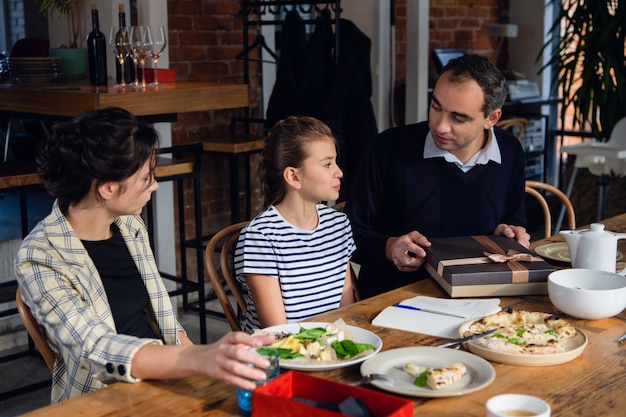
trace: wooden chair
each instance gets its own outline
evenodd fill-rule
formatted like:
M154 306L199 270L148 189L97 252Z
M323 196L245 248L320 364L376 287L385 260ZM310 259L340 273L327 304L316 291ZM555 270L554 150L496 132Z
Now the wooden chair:
M237 240L242 229L249 222L243 221L226 227L216 233L208 242L205 252L204 261L206 270L209 276L210 281L216 296L224 312L230 326L233 331L242 331L240 317L245 316L247 310L246 305L241 288L234 275L233 254ZM236 302L235 306L230 302L229 293L233 296ZM219 261L216 262L215 256L218 255Z
M52 373L54 368L55 356L38 324L32 314L29 307L22 300L19 287L16 291L16 304L19 315L28 333L34 342L39 351L43 357L51 373Z
M496 125L505 130L508 130L516 136L520 140L521 140L525 131L527 123L527 119L523 118L511 118L507 119L500 120Z
M557 197L563 204L567 213L569 230L574 230L576 227L575 213L572 204L567 196L560 190L556 187L546 183L530 180L526 181L525 191L537 199L542 209L544 216L544 234L545 238L551 237L552 218L549 206L545 197L538 189L547 191Z

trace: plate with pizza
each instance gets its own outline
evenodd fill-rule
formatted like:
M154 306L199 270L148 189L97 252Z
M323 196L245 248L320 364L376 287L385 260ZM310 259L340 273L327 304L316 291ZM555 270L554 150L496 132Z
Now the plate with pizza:
M410 396L432 398L456 396L467 394L484 388L494 381L496 374L492 365L484 359L470 352L436 347L421 346L391 349L377 354L361 364L360 373L364 376L368 374L383 374L393 378L393 385L378 379L372 379L371 384L380 389L399 394Z
M544 366L561 364L574 360L582 354L588 342L587 336L580 330L575 328L571 323L552 314L532 311L507 309L495 314L489 315L477 320L470 320L459 327L459 334L464 337L483 332L490 329L497 328L496 332L489 336L469 342L465 345L470 351L488 360L508 364L526 366Z

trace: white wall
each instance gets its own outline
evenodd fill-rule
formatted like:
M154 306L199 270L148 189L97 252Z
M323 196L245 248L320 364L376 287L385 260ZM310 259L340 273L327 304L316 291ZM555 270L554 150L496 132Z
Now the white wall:
M546 39L546 33L552 24L553 18L552 9L544 5L551 0L524 0L524 1L510 1L510 9L511 23L518 25L518 37L509 39L509 67L521 73L530 81L538 82L543 98L549 97L550 77L550 70L539 75L538 71L548 60L550 49L539 62L534 63ZM545 13L537 13L541 10Z
M428 107L428 62L429 20L429 4L428 0L409 0L407 3L407 10L406 71L406 109L405 120L407 124L422 121L427 119Z
M372 44L370 60L373 86L372 103L379 131L386 129L390 126L392 80L391 29L391 21L390 0L343 0L341 4L342 8L342 18L349 19L365 34L371 39Z

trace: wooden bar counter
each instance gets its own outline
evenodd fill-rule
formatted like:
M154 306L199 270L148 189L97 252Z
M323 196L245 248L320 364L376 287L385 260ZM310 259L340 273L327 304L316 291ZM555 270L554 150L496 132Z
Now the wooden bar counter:
M73 117L85 111L115 106L124 108L136 116L144 116L247 107L248 103L248 86L244 84L197 82L179 82L160 85L157 89L146 88L145 90L128 87L122 89L111 86L100 87L70 84L38 85L22 85L0 84L0 111L62 117Z
M483 389L466 395L432 399L408 397L414 401L414 415L422 417L485 417L485 402L492 396L505 393L522 393L540 397L550 403L553 417L586 416L622 416L626 407L624 363L626 359L626 344L618 345L617 339L626 333L626 311L614 317L592 321L575 319L559 313L587 335L590 341L581 356L568 363L550 366L515 366L491 362L497 372L495 381ZM106 388L71 400L31 412L27 416L61 415L118 416L238 416L234 387L207 377L197 376L178 380L160 381L146 381L135 384L117 383ZM370 323L382 309L399 301L419 295L444 297L446 293L431 279L427 279L316 317L314 321L330 322L342 318L349 324L375 332L383 341L383 350L414 346L432 346L443 341L441 338L375 326ZM547 296L526 296L522 297L501 297L501 306L551 313L557 313ZM351 382L359 379L359 365L325 372L315 372L315 376L343 382ZM626 230L626 214L604 221L609 231ZM626 250L626 243L620 240L620 251ZM535 246L547 241L536 242Z

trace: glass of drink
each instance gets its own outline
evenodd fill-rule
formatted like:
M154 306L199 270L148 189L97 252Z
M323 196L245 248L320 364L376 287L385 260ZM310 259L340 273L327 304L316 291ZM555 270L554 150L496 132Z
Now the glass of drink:
M257 386L263 385L275 378L280 372L279 359L280 355L278 351L274 349L263 349L262 351L257 353L267 356L270 361L270 366L265 369L266 375L266 379L259 381L254 381ZM246 412L246 413L251 411L251 407L252 391L243 389L239 387L236 387L237 402L240 410ZM249 367L254 365L248 364Z
M130 59L130 47L128 37L128 28L120 28L116 26L111 26L109 37L109 46L113 53L114 53L122 71L120 82L113 87L124 89L127 85L124 76L125 59Z
M153 66L154 80L149 86L157 88L159 85L158 75L158 71L157 67L159 58L165 49L167 43L165 30L164 26L153 27L148 27L147 35L149 40L148 42L151 46L150 54L152 58L153 62Z
M135 62L135 87L145 89L147 85L145 78L145 61L149 54L151 49L147 34L147 30L145 26L134 26L130 28L129 40ZM141 66L142 76L141 84L138 80L137 62Z

